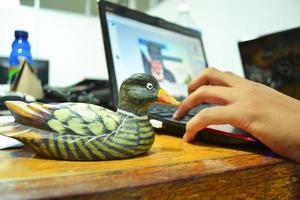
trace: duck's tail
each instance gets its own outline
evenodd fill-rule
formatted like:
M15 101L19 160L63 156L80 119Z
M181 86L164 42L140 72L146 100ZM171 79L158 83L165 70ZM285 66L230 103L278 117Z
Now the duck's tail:
M46 131L31 127L14 122L9 122L11 123L4 123L0 124L0 134L8 137L13 138L21 142L28 141L36 141L44 139L42 138L47 138L49 134L48 131Z
M27 146L31 147L32 149L41 155L47 156L48 157L52 157L47 148L44 141L48 141L50 136L54 133L49 131L39 129L37 128L31 127L14 122L9 123L1 124L0 125L0 135L2 135L15 139L20 142ZM19 144L15 142L14 144L12 141L12 145L19 145ZM6 148L11 146L6 146L1 145L4 146L1 148ZM59 158L58 156L55 158Z
M23 124L40 128L43 128L41 127L40 127L44 120L51 116L50 110L51 105L38 103L36 102L32 103L28 103L20 101L6 101L5 104L7 107L11 112L17 122L21 122Z

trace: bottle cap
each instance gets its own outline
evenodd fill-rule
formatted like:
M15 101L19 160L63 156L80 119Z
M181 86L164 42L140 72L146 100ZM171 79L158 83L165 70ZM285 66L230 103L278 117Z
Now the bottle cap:
M182 13L187 12L189 12L189 6L187 2L183 2L179 3L179 4L177 8L178 8L178 12Z
M26 38L28 38L28 33L29 32L25 31L16 30L15 33L15 37L17 38L21 37Z

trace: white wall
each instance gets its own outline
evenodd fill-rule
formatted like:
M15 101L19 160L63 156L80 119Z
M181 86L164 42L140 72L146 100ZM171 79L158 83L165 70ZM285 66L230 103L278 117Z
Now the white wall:
M57 86L67 86L77 82L85 77L96 78L103 78L107 79L106 61L104 59L104 53L99 17L88 17L81 15L74 14L66 12L60 12L42 9L37 12L32 7L21 6L16 8L0 8L0 56L9 56L11 49L11 44L14 39L14 29L21 29L29 31L29 41L32 47L32 54L34 58L46 59L50 60L50 85Z
M251 36L256 36L281 30L300 26L300 0L186 0L189 4L192 20L202 29L204 43L209 65L228 71L232 71L243 76L242 66L237 45L238 40ZM149 13L173 21L177 18L177 7L179 0L169 0L150 11Z

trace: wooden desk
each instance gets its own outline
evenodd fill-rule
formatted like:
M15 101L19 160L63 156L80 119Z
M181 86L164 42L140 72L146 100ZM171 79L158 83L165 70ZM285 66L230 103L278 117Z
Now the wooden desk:
M153 147L147 155L131 159L115 161L81 162L50 160L38 157L31 150L24 148L9 150L0 150L0 199L64 198L69 199L197 199L209 199L300 199L300 165L293 162L270 156L268 151L259 150L260 153L213 146L199 143L193 144L185 143L179 138L162 135L158 135Z

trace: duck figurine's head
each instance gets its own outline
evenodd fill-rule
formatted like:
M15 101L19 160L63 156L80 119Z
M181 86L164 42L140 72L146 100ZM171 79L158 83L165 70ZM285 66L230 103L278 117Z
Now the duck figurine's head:
M123 81L120 88L119 97L119 104L118 109L120 109L134 114L140 116L146 115L148 109L151 104L157 102L166 103L174 105L179 105L179 102L173 97L168 94L164 89L160 88L157 80L152 76L148 74L143 73L139 73L131 76L127 79Z

